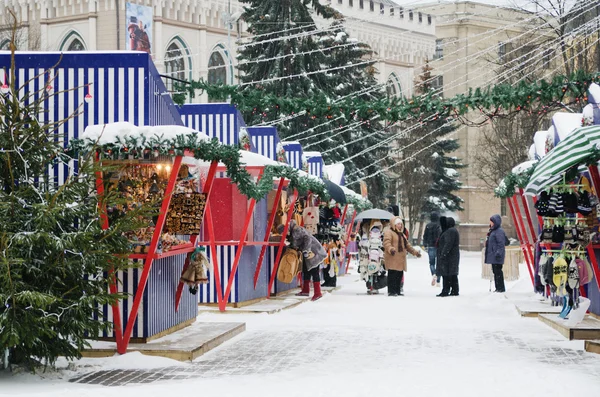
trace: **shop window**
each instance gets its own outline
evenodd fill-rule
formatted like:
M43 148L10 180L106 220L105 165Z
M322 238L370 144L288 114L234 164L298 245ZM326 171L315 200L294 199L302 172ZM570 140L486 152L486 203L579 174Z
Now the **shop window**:
M353 0L349 0L349 6L352 7L353 7Z
M442 97L443 97L443 76L439 75L441 76L438 76L432 77L431 85L433 90L434 90L435 95Z
M413 11L411 9L409 12L409 20L411 21L415 20L414 19Z
M364 9L364 0L359 0L359 7L360 9Z
M392 18L395 14L395 10L392 6L390 9L390 15Z
M422 23L422 14L420 11L418 14L418 22L421 23Z
M428 24L431 25L432 23L432 16L430 15L427 16Z
M372 0L370 0L370 11L373 12L374 12L374 1Z
M182 50L177 43L173 42L169 46L165 55L165 69L166 75L173 79L166 79L166 87L168 91L173 92L174 90L176 80L172 80L174 79L185 80L185 62Z
M399 9L399 15L402 20L404 17L404 10L401 6Z
M380 14L382 14L383 15L385 11L384 8L384 4L382 3L380 3Z

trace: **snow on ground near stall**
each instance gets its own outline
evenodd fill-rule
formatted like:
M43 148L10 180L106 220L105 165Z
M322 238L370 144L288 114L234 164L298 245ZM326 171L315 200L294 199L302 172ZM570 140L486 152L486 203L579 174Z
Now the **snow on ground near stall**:
M74 363L74 371L64 371L49 379L26 375L0 376L0 395L23 396L100 396L109 393L135 393L144 397L198 393L222 397L257 396L265 397L328 396L361 397L369 395L460 396L526 396L551 395L571 384L574 392L597 392L600 388L600 356L582 352L583 341L568 341L535 318L520 318L513 304L502 295L489 292L489 280L481 279L480 253L462 252L459 297L437 298L438 288L432 287L427 258L409 258L404 297L368 296L355 273L339 278L341 289L315 303L307 302L293 309L272 315L203 313L198 320L212 322L247 322L247 331L190 364L165 364L165 368L183 367L179 378L146 384L106 387L67 383L66 379L91 371L80 363ZM526 268L521 266L521 281L507 283L508 291L537 299L531 292ZM121 356L102 360L94 368L106 366L117 369ZM141 368L150 358L136 356ZM126 362L123 368L131 368L131 362Z

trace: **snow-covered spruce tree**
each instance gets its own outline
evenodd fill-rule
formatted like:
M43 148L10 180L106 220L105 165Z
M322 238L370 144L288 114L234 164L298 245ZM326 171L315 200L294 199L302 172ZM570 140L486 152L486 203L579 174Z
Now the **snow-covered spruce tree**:
M244 86L245 91L259 90L268 95L301 98L325 96L333 103L334 99L376 86L375 71L371 64L364 64L365 57L371 57L372 51L367 46L349 38L343 27L340 15L317 1L299 0L267 0L259 1L241 0L249 4L243 16L249 26L249 32L256 36L251 43L240 48L239 65L242 83L261 82ZM339 162L359 153L353 160L344 162L350 182L372 173L379 168L374 161L387 153L385 146L372 151L365 150L381 140L382 122L376 119L371 120L363 114L361 120L351 108L342 110L341 118L324 119L310 114L294 117L277 125L280 135L284 139L291 136L301 141L305 150L322 152L327 163ZM291 115L279 112L277 108L265 109L258 106L243 116L249 124L277 120ZM380 203L387 185L387 178L382 175L367 181L371 202ZM324 32L318 32L313 19L314 14L327 20L334 18L330 27ZM363 95L364 99L375 99L382 95L381 90L377 89ZM304 74L342 66L346 68L324 73ZM273 81L263 81L279 77L283 78ZM260 62L263 58L271 61ZM288 35L290 39L280 39ZM346 67L358 63L362 65ZM346 129L349 124L354 126Z
M77 161L66 156L58 130L68 119L55 122L42 122L43 101L59 94L47 94L44 88L37 92L27 92L28 82L22 87L15 87L14 53L12 66L8 73L9 92L0 95L0 354L8 350L10 363L32 368L39 364L53 364L59 355L69 358L79 357L87 335L97 335L108 327L96 305L115 302L117 296L109 294L105 276L110 269L119 270L128 266L129 243L122 233L139 227L138 213L131 213L114 223L106 230L101 229L99 205L105 202L110 205L114 203L112 194L105 195L101 203L95 192L95 172L93 160L82 158ZM56 165L68 167L71 173L63 185L58 186L49 169ZM25 93L25 98L17 92Z
M323 5L317 0L240 0L245 4L243 18L248 25L248 32L254 36L250 43L246 43L238 48L238 67L243 91L250 92L260 91L265 96L308 98L326 94L328 76L324 73L304 74L319 71L326 62L325 54L317 51L320 45L319 41L322 36L314 22L311 11L325 18L330 18L334 13L330 7ZM281 113L280 110L267 104L263 107L257 104L255 108L245 113L244 118L247 124L254 125L262 122L275 120L291 115ZM281 137L286 138L321 122L308 114L277 125ZM287 76L298 76L293 78Z
M409 132L397 141L399 149L400 164L392 170L399 175L399 185L402 195L402 204L407 210L407 215L410 222L410 229L414 237L421 236L423 223L428 213L434 211L441 212L461 210L460 204L462 200L452 193L460 188L459 175L456 169L463 168L459 160L447 155L458 148L458 141L445 138L457 128L452 124L434 114L421 114L418 120L406 124L405 128ZM432 68L427 60L415 84L415 92L419 95L441 95L433 85Z
M340 15L336 15L333 22L330 26L331 32L321 40L322 47L326 48L328 68L336 68L354 64L360 65L338 69L333 73L328 81L328 91L333 98L345 97L360 92L356 97L365 101L382 99L386 95L385 90L378 82L376 78L376 70L373 66L374 62L370 63L364 63L373 57L373 52L368 45L350 37L344 27L344 21ZM389 145L375 146L387 137L386 123L375 115L370 115L365 113L357 114L356 109L344 109L344 124L341 129L333 130L330 134L320 137L319 141L326 139L331 147L331 152L327 153L327 159L332 163L344 161L346 167L347 183L353 182L374 173L387 164L379 160L386 157L389 151ZM382 206L389 183L388 178L383 172L376 176L366 179L369 193L369 198L375 206ZM350 187L358 188L358 184L354 184ZM343 161L349 158L353 160Z

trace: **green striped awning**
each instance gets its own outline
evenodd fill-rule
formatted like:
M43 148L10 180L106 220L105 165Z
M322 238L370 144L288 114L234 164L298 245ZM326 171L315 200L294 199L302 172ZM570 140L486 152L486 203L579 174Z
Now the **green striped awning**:
M582 127L575 130L562 141L555 146L537 165L533 174L525 190L525 194L530 195L536 195L548 187L561 182L563 174L567 169L577 165L582 165L589 156L596 145L600 146L600 125L592 126ZM579 167L584 170L586 167Z

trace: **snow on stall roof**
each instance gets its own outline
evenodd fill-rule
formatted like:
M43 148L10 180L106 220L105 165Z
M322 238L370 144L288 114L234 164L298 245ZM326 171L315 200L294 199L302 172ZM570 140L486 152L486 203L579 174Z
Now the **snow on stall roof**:
M325 165L324 170L329 180L339 185L341 185L345 169L345 166L341 163L335 163L337 164Z
M322 157L322 156L321 152L313 151L308 151L303 153L306 158L317 157Z
M597 83L593 83L589 86L588 91L588 102L593 105L600 107L600 87Z
M281 163L273 160L268 157L255 153L248 151L242 150L240 153L240 160L241 164L250 167L278 166L282 165L289 166L288 164ZM210 165L210 162L203 160L197 160L196 165L200 167L205 167ZM218 166L225 167L225 164L219 162Z
M300 176L307 177L316 181L323 183L323 180L320 178L316 176L309 174L304 171L301 170L297 170Z
M580 127L581 127L582 113L572 113L558 112L552 117L552 121L558 135L560 141L564 140L572 131Z
M534 141L535 148L535 152L540 158L546 155L546 140L548 135L548 131L546 130L544 131L537 131L534 135L533 141Z
M534 160L530 160L519 164L512 169L512 173L516 174L520 174L524 173L537 163L538 162Z
M531 144L531 145L528 152L528 156L529 160L535 160L536 156L536 151L535 144Z
M194 134L204 141L210 139L204 134L188 127L174 125L158 126L137 126L128 122L117 122L114 123L87 126L80 139L89 140L93 142L98 141L98 144L103 145L118 142L117 137L122 140L132 137L137 138L143 136L147 138L158 137L162 136L165 139L172 139L179 135L189 135Z
M281 144L284 145L300 145L302 144L298 141L282 141Z

